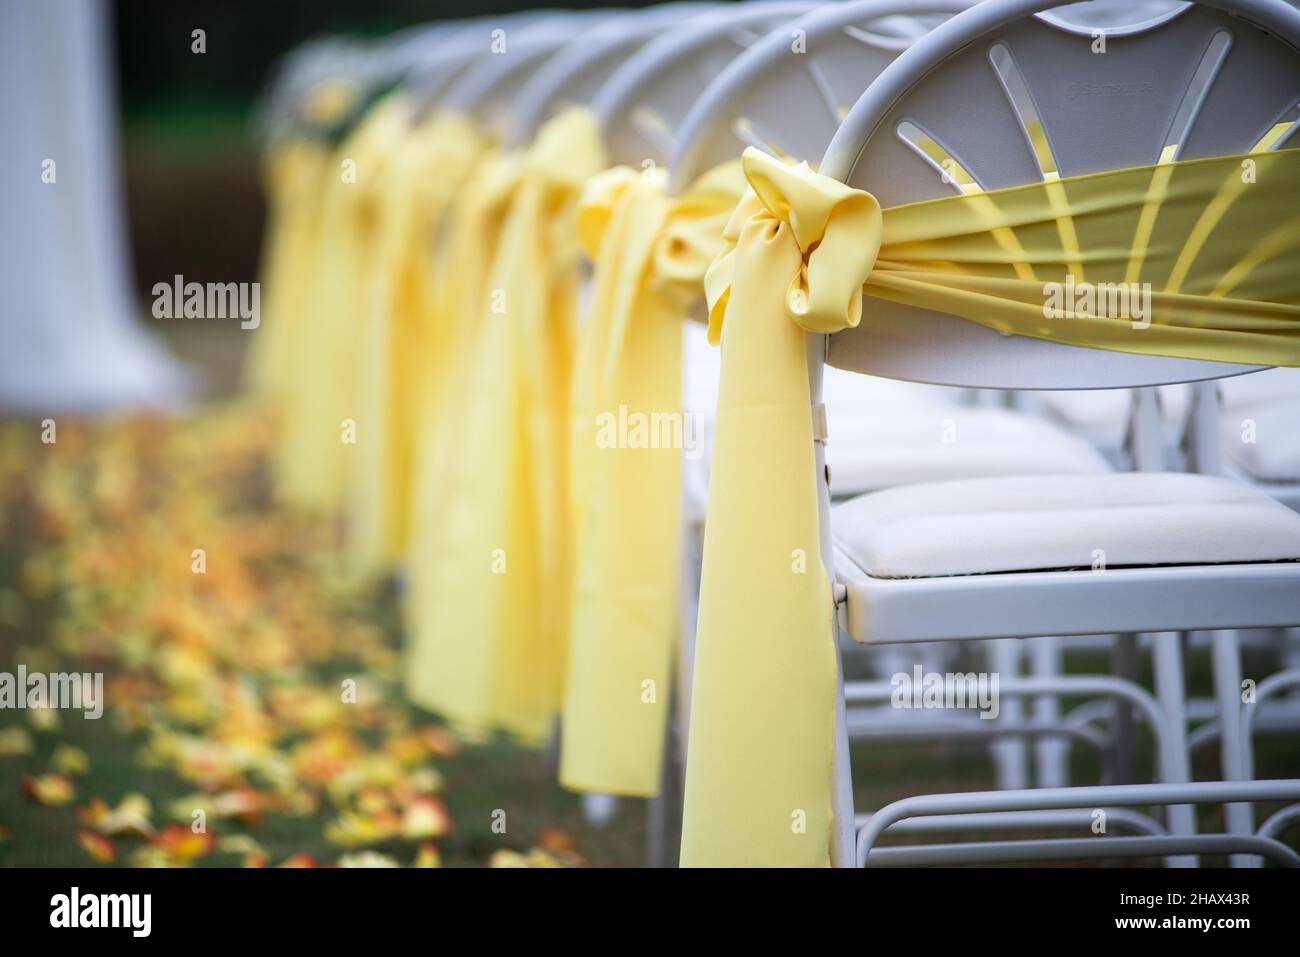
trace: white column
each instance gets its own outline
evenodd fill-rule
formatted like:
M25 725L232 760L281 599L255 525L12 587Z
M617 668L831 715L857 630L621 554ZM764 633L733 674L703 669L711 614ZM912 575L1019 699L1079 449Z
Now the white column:
M181 369L135 319L136 306L129 284L128 257L118 161L116 96L109 52L108 11L102 0L8 0L0 5L0 135L6 143L0 156L0 409L23 412L90 411L133 405L172 405L184 397L186 381ZM43 181L47 161L53 161L54 182Z

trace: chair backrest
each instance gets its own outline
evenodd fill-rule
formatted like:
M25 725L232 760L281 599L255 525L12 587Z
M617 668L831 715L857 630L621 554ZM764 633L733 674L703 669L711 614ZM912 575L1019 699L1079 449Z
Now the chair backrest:
M421 117L432 113L439 105L444 95L458 77L484 56L484 38L493 28L518 29L539 18L539 14L532 12L523 12L497 18L477 18L448 24L445 30L435 36L427 49L420 52L407 75L403 85L417 103Z
M774 154L814 160L821 156L846 112L884 68L915 40L909 27L929 28L971 5L972 0L854 0L846 3L828 4L781 25L739 55L704 89L681 124L670 162L670 182L678 193L713 166L739 156L746 146L755 145Z
M852 107L824 155L821 171L873 193L886 207L955 193L952 161L986 190L1037 182L1054 167L1062 177L1153 163L1165 156L1189 159L1249 152L1279 123L1294 119L1300 93L1300 14L1279 0L1221 0L1177 6L1145 22L1105 30L1105 53L1096 52L1095 28L1076 25L1082 4L1061 12L1050 0L987 0L935 29L898 57ZM1036 389L1115 388L1201 380L1254 371L1254 367L1133 355L1069 346L1026 337L1006 336L960 318L871 299L859 328L830 337L825 361L839 368L906 380L965 386Z
M707 3L671 3L643 9L625 17L618 17L598 23L592 29L580 31L569 43L551 55L527 83L509 112L504 141L510 146L521 146L531 141L545 121L565 106L590 104L610 77L635 52L685 19L716 7Z
M702 90L738 54L778 25L812 10L817 4L804 0L780 0L776 2L749 2L695 15L638 50L608 79L591 103L601 127L612 163L639 166L647 162L666 164L678 126Z
M442 97L441 105L446 109L472 116L487 128L500 134L506 125L508 112L526 83L551 55L571 41L580 31L589 30L604 20L627 15L603 10L586 12L550 12L518 24L507 22L495 26L486 19L478 27L459 40L476 56L475 62L455 78Z

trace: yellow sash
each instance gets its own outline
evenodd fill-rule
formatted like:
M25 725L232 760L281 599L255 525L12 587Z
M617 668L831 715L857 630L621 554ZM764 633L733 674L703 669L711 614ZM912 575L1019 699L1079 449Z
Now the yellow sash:
M357 406L358 356L366 277L373 266L376 213L386 185L384 166L409 127L410 105L399 96L390 96L376 104L326 162L316 256L299 334L292 347L302 354L285 400L284 434L274 463L278 489L292 504L332 512L342 505L349 458L366 436Z
M412 488L417 435L429 425L424 417L426 381L443 375L452 343L436 335L433 327L435 247L443 217L485 147L482 138L467 118L440 114L407 133L385 165L385 188L376 212L373 269L366 279L359 361L361 368L357 405L360 433L353 458L349 494L348 542L352 572L364 577L390 570L408 546L412 512Z
M464 357L463 393L447 403L457 411L446 432L445 450L434 454L433 481L441 489L420 547L413 643L411 691L419 701L470 727L507 729L529 742L541 741L558 711L564 670L564 640L569 582L567 463L568 400L576 313L578 251L575 218L582 185L604 165L598 130L587 112L571 109L548 122L521 160L492 164L491 174L509 197L482 290L464 306L479 326Z
M565 787L647 797L658 792L664 732L671 701L671 664L678 619L683 442L690 433L681 410L682 326L689 303L698 297L704 270L720 245L721 231L744 186L737 162L711 172L683 197L668 198L662 172L614 168L589 182L578 220L579 237L594 265L588 309L582 329L574 373L571 466L575 556L560 774Z
M261 266L262 320L251 341L246 383L252 393L279 403L298 373L296 343L301 339L314 275L315 252L319 234L320 192L324 189L330 155L323 143L307 139L293 139L272 147L264 161L264 180L268 209L265 245Z
M321 198L336 171L330 162L331 152L320 130L341 120L357 103L358 90L343 81L322 81L305 93L298 105L304 127L270 146L264 161L263 184L267 196L268 218L261 270L263 320L271 320L266 328L260 327L250 345L246 384L252 394L272 400L279 412L284 397L299 380L300 343L311 298L320 230Z
M829 845L835 659L829 579L821 560L804 332L833 333L859 324L864 294L952 314L1009 333L1123 352L1269 365L1300 365L1300 205L1300 150L1164 164L881 209L871 195L749 149L742 161L752 190L739 205L724 235L732 246L717 259L706 276L712 340L723 345L723 363L711 478L691 717L682 860L686 865L826 865ZM1126 311L1117 290L1098 288L1132 282ZM1144 316L1133 316L1132 293L1150 304Z

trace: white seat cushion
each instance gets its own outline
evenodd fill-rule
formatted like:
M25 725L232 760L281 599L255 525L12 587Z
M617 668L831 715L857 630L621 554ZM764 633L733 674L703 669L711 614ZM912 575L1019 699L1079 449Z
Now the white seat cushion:
M882 578L933 577L1019 571L1092 568L1100 557L1108 568L1176 564L1237 563L1300 559L1300 515L1247 485L1226 479L1174 473L1114 473L1089 476L1044 476L940 482L896 488L856 498L832 509L832 526L837 549L848 562L840 574Z
M1049 474L1099 474L1112 471L1106 459L1090 444L1045 421L1013 411L950 406L877 408L855 417L828 404L829 436L826 451L833 494L840 497L904 485L954 479Z

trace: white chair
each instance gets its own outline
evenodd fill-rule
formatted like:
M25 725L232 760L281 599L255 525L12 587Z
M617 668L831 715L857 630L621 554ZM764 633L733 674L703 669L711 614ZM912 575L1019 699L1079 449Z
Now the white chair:
M556 11L525 19L516 25L495 26L486 20L457 36L457 41L476 53L472 63L452 80L440 97L440 105L447 110L473 117L481 126L503 137L508 129L510 113L523 88L552 55L573 41L575 36L590 30L611 19L627 15L607 10L584 12ZM494 42L505 42L500 52L492 52Z
M717 74L741 52L777 26L814 8L813 2L755 2L696 13L639 48L604 83L591 101L612 164L641 168L667 163L676 130L707 79ZM650 866L662 866L668 862L675 809L678 788L674 746L669 735L661 795L650 802L647 827L647 861ZM694 599L699 573L697 525L688 523L683 539L683 636L694 632ZM702 515L703 483L698 461L686 460L684 510L689 515ZM685 372L686 409L693 408L688 398L708 376L701 376L699 366L687 361ZM687 712L685 695L678 694L674 716L681 741ZM610 813L603 796L589 796L585 803L588 813ZM680 685L689 686L690 655L679 653ZM686 357L699 353L699 342L690 335L695 330L688 326Z
M778 155L816 155L828 143L848 105L909 42L880 35L879 27L898 4L861 2L826 6L780 27L735 59L702 93L683 122L670 163L671 182L679 191L708 169L752 145ZM1111 468L1085 441L1039 419L1010 409L971 407L958 389L858 376L828 369L822 397L833 440L826 448L832 496L842 497L899 485L948 478L1041 474L1103 474ZM975 722L981 731L1008 730L993 746L999 785L1016 788L1028 786L1028 768L1020 701L1010 701L998 723ZM708 423L716 400L718 350L703 345L688 355L687 406ZM943 669L955 649L931 646L918 649L876 649L870 660L877 675L909 672L919 652L926 671ZM927 730L914 721L869 722L859 713L851 721L862 734L911 736ZM1016 673L1021 652L1016 642L998 641L989 646L994 671ZM937 23L968 4L930 3L907 5L909 13ZM1038 746L1050 765L1063 769L1065 753L1059 742L1044 735ZM697 462L697 522L702 520L708 457ZM959 720L946 730L965 736L972 732L969 721ZM878 720L899 717L888 709L872 708ZM800 54L791 54L794 41L801 42Z
M1153 632L1166 732L1181 735L1181 665L1176 632L1215 629L1220 709L1234 711L1239 679L1234 629L1287 626L1300 622L1300 526L1294 513L1246 485L1206 476L1128 473L1091 478L1040 477L952 482L879 492L831 509L820 444L816 465L824 519L835 533L824 542L824 561L836 571L839 620L854 640L872 643L1021 636ZM920 129L986 189L1042 180L1049 160L1064 175L1156 162L1167 145L1179 144L1179 159L1245 152L1293 104L1300 85L1300 16L1279 2L1200 3L1109 35L1105 58L1090 53L1089 32L1043 12L1057 5L1036 0L988 0L925 36L885 71L852 108L825 154L822 171L873 193L885 207L949 194L953 188L925 152L909 142L907 123ZM1249 371L1244 367L1127 355L999 334L960 319L872 300L860 328L829 337L809 336L809 365L815 403L820 401L823 364L897 378L979 388L1133 388L1206 379ZM1188 785L1183 747L1164 755L1163 783L1134 792L1088 788L1011 792L994 797L930 801L945 812L1089 807L1111 803L1167 803L1172 837L1141 845L1197 854L1188 802L1228 800L1229 828L1238 847L1250 843L1248 802L1264 790L1246 783L1239 751L1225 746L1225 783ZM836 768L836 861L863 863L893 811L866 824L854 856L846 733L840 720ZM1183 110L1184 91L1214 38L1227 32L1233 55L1218 60L1207 93ZM1123 76L1141 70L1142 98L1070 96L1080 83ZM1041 157L1026 133L1031 120L1042 122L1053 156ZM1012 85L998 66L997 46L1009 51L1018 76ZM1105 548L1109 571L1095 575L1090 568L1095 548ZM1033 118L1013 92L1020 83L1032 93ZM1037 850L1069 854L1069 842L1055 841Z

